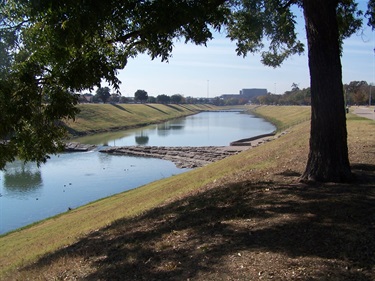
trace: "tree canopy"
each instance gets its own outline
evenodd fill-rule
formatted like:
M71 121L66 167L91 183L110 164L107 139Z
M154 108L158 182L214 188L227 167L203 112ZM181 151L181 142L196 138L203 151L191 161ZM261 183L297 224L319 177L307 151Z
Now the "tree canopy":
M183 96L179 94L175 94L171 96L170 99L171 102L177 104L181 103L183 100Z
M95 0L91 1L79 0L56 1L42 0L38 1L9 0L0 2L0 108L1 112L0 135L0 168L4 168L7 161L13 161L16 156L28 161L46 162L48 155L62 150L65 131L60 121L66 118L73 118L78 111L75 106L77 102L77 96L71 93L100 86L103 79L118 90L120 82L117 77L118 70L124 68L128 60L140 53L147 53L153 58L159 57L164 61L168 60L173 48L173 40L179 38L198 44L205 44L212 36L211 30L219 28L224 22L228 10L222 1L215 0L205 1L171 1L159 0L155 1L113 0L105 1Z
M134 98L136 101L145 102L148 100L148 93L144 90L137 90L134 95Z
M356 0L209 0L205 1L191 0L176 1L172 0L126 0L91 1L81 0L51 1L2 0L0 4L0 105L1 112L0 142L0 168L17 156L27 160L42 162L46 160L48 153L54 153L61 149L64 132L59 120L75 117L77 97L71 93L100 86L103 79L117 91L120 83L117 77L118 70L125 67L129 58L133 58L142 52L147 54L153 59L158 58L167 62L173 50L174 39L203 45L213 37L213 30L226 30L229 38L237 42L237 53L244 56L249 53L260 52L263 64L275 67L280 65L287 57L304 52L304 44L297 38L295 9L302 9L305 19L311 81L312 125L309 161L304 177L309 179L342 181L349 178L350 170L347 154L345 117L342 87L340 54L342 41L360 29L366 18L369 25L375 27L375 0L368 1L368 11L360 11ZM330 146L338 146L343 149L336 156L328 154L323 157L331 157L330 165L324 164L323 170L314 171L309 168L324 163L314 158L327 140L332 126L340 128L340 133L334 137L342 142L338 145L332 140ZM324 114L332 108L336 109L332 117ZM334 171L333 166L345 167L340 171ZM345 159L338 162L334 158Z
M162 95L158 95L156 98L157 102L159 103L166 104L170 102L171 101L171 97L164 94L160 94Z
M110 88L108 87L99 87L96 92L96 95L94 95L104 103L106 103L111 96L110 92Z

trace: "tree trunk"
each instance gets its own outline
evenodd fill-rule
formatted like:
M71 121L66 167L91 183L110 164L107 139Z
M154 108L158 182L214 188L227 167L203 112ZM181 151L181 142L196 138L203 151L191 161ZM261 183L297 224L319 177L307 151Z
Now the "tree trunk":
M306 169L302 177L302 181L337 182L346 182L352 180L352 175L348 155L346 121L346 117L342 79L342 73L340 55L339 33L336 15L337 0L303 0L303 5L307 36L310 75L311 93L311 118L310 149Z

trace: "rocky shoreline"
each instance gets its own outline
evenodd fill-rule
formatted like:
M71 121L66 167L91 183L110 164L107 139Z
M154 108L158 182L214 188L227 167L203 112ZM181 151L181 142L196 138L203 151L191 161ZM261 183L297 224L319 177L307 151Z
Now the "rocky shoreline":
M93 150L97 148L97 146L95 145L83 144L76 142L69 142L65 144L65 152L85 152Z
M206 165L223 159L229 156L237 154L244 150L257 146L265 142L270 141L286 133L284 132L277 136L273 134L266 134L251 138L239 140L230 144L230 146L214 146L192 147L188 146L182 147L150 146L132 146L110 147L106 147L99 150L99 152L117 155L122 155L144 157L151 157L171 161L179 168L194 168L201 167ZM87 152L98 148L94 145L87 145L74 142L66 143L65 150L67 152Z
M232 155L239 153L242 150L234 149L228 149L225 147L208 146L204 147L175 147L153 146L125 146L121 147L110 147L100 150L99 152L117 155L123 155L143 157L151 157L171 161L179 168L192 168L201 167L213 162L220 160Z

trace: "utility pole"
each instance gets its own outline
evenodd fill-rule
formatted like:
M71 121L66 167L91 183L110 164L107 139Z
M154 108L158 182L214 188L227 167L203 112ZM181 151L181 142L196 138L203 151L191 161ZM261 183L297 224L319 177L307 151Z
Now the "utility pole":
M370 85L369 96L369 106L371 106L372 94L372 83L370 83L369 87Z
M209 80L207 80L207 101L208 103L209 95Z

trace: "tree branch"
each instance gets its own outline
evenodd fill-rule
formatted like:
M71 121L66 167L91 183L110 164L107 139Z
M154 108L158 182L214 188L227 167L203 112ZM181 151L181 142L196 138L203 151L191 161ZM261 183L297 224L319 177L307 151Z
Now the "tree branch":
M140 30L136 30L122 36L120 36L116 38L109 40L108 41L109 44L112 44L118 42L124 43L131 38L135 38L139 36L140 36L141 32Z
M290 7L291 5L296 4L297 4L298 0L290 0L286 2L281 8L283 10L284 10Z

